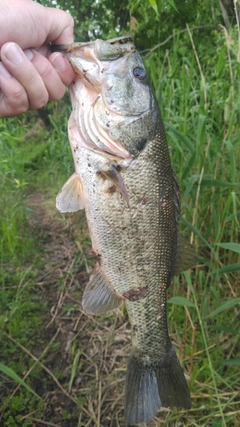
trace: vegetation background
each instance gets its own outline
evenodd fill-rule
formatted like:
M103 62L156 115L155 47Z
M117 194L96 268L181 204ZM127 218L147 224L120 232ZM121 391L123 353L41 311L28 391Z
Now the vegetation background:
M149 426L182 427L239 427L240 423L240 327L240 185L239 181L240 161L240 56L239 1L227 0L139 0L51 1L42 0L42 4L69 10L76 22L76 40L85 41L100 38L106 39L129 32L133 34L137 48L142 53L159 102L165 125L173 166L179 177L182 199L181 230L194 244L199 255L199 262L195 269L177 276L169 292L168 316L170 333L189 382L193 404L191 411L162 409ZM73 164L67 140L67 122L71 108L67 94L63 101L49 104L42 110L25 114L19 118L0 120L0 396L0 426L107 427L123 426L123 401L126 364L130 349L130 331L125 309L95 318L85 316L81 308L81 295L95 262L83 212L62 217L55 209L55 196L73 171Z

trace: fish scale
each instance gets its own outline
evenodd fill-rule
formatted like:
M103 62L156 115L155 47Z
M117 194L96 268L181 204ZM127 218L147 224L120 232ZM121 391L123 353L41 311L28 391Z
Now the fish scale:
M161 406L191 408L191 401L187 383L168 334L166 311L167 291L180 260L182 270L189 268L195 261L194 251L186 242L181 246L182 239L177 232L180 212L179 186L172 168L161 116L154 96L149 85L142 60L128 39L123 38L103 42L99 41L65 48L66 55L76 71L76 78L70 89L73 109L69 122L69 136L76 172L67 182L57 197L57 207L63 213L85 208L93 249L96 254L98 261L83 295L83 308L87 313L99 314L115 308L125 301L132 329L132 352L128 363L125 394L125 417L127 425L145 422L153 418ZM106 131L106 117L109 117L109 129ZM92 65L95 57L97 66Z

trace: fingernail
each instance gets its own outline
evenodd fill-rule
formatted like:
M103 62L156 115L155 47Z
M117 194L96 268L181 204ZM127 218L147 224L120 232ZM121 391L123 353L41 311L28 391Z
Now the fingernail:
M21 50L17 44L13 43L10 43L6 46L5 51L5 55L9 61L15 65L18 65L22 63L23 59L23 55Z
M11 75L6 68L2 62L0 62L0 75L5 78L11 78Z
M27 58L31 61L34 55L33 54L32 50L28 49L24 49L23 51Z
M56 70L57 71L63 71L66 67L65 59L64 58L61 53L59 53L51 60L52 64Z

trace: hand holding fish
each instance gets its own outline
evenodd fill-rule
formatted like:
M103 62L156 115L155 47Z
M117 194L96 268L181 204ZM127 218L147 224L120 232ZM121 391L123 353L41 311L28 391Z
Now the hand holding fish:
M50 100L57 100L62 98L66 90L66 86L70 84L74 77L74 72L67 59L60 52L50 53L49 42L56 44L72 43L73 39L73 20L71 15L59 9L45 7L31 0L1 0L0 5L0 87L0 117L10 117L18 115L30 109L39 109Z

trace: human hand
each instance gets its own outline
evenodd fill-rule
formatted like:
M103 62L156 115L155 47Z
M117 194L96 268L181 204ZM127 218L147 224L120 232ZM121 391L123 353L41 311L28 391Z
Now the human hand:
M73 19L69 14L59 9L47 8L31 0L0 0L0 54L1 58L0 67L0 117L12 117L31 109L39 109L50 100L56 100L62 98L66 89L66 85L70 84L75 74L67 59L57 52L51 53L49 49L49 42L56 44L67 44L73 42Z

